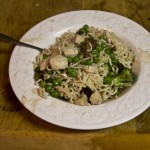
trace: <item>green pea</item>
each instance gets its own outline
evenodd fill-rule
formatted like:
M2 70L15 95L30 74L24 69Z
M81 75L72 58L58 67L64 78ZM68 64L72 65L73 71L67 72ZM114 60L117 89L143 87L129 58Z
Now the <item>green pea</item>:
M94 57L93 60L94 63L97 64L101 61L100 60L99 57Z
M45 88L46 86L46 82L45 81L41 81L40 80L39 85L41 88Z
M91 54L95 56L98 56L99 54L98 50L95 49L91 51Z
M52 89L50 95L55 98L59 97L60 96L60 92L57 90L53 89L53 91Z
M92 65L93 63L93 61L91 60L86 60L85 65Z
M53 79L54 78L48 78L47 80L46 78L46 83L52 83Z
M56 78L52 80L52 84L55 86L58 86L60 84L60 80L57 78Z
M101 52L103 49L100 45L96 47L96 50L99 52Z
M75 69L71 67L67 68L67 73L74 71Z
M116 56L116 54L112 52L109 54L109 55L111 59L114 59Z
M110 49L106 49L105 52L105 53L109 55L111 52L111 50Z
M75 64L76 63L80 60L80 57L78 56L76 56L72 58L72 60Z
M77 75L77 73L75 69L73 68L67 68L67 72L69 76L75 78Z
M85 31L85 30L86 29L82 28L78 30L82 33L86 32Z
M83 27L84 29L88 29L89 27L89 26L85 24Z
M73 59L72 57L67 57L68 63L71 63Z
M52 86L50 85L46 85L45 90L46 88L46 92L50 93L52 89Z
M87 34L89 31L89 26L88 25L84 25L83 27L78 30L77 34Z
M83 27L84 31L84 33L88 33L89 32L88 28L89 30L89 26L88 25L84 25Z

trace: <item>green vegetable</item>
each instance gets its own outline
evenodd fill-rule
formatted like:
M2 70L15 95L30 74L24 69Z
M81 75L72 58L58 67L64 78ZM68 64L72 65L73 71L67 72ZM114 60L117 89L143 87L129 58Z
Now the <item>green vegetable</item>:
M80 61L80 57L78 56L76 56L72 58L72 62L74 63L78 63L76 62Z
M103 82L105 83L103 84L111 84L113 79L112 77L108 76L105 77Z
M100 52L103 50L102 46L98 45L96 48L97 51Z
M57 78L55 78L52 80L52 84L55 86L61 85L60 84L61 80Z
M95 56L99 56L99 51L96 49L95 49L91 51L91 54Z
M79 53L86 49L86 42L81 42L78 46L78 47L80 50L80 52Z
M47 70L46 74L47 73L49 75L50 75L54 72L51 70Z
M116 58L116 54L114 52L113 53L111 49L106 49L105 52L107 54L110 56L112 63L115 68L116 65L116 68L119 63L118 59Z
M112 70L111 66L107 63L106 62L105 66L108 71Z
M88 25L84 25L83 27L78 30L77 34L87 34L89 31L89 26Z
M45 90L46 88L46 92L51 93L52 87L51 85L46 85Z
M60 92L58 90L55 89L51 90L51 91L50 95L55 98L56 98L60 96Z
M93 61L91 60L86 60L84 64L87 65L92 65L93 63Z
M36 72L40 72L40 66L39 65L34 69L35 71Z
M67 68L67 73L70 77L75 78L77 75L77 73L75 69L70 67L71 68Z
M106 43L102 43L102 44L97 46L96 48L98 52L100 52L104 50L107 52L109 52L107 51L111 49L108 49L108 45Z
M108 48L107 44L106 43L102 43L101 46L104 51L106 48Z
M45 88L46 86L46 82L45 81L41 81L40 80L39 85L41 88Z
M109 53L110 58L112 59L116 58L116 54L114 52L110 52L112 53Z
M120 91L118 91L113 95L115 96L119 96L120 95Z
M88 25L84 25L83 27L84 29L88 29L90 27Z
M73 59L72 57L67 57L68 63L71 63Z
M116 72L112 71L110 72L109 72L108 76L113 77L117 75Z
M53 79L54 78L48 78L47 80L46 78L46 83L52 83Z
M93 57L93 62L96 64L98 64L100 61L99 57Z
M109 55L111 53L111 49L107 49L106 48L105 53Z
M41 73L37 72L35 72L34 76L34 80L37 81L40 79L41 79L42 75Z
M80 62L82 65L85 65L86 61L87 60L84 60Z
M115 65L117 65L118 67L119 63L118 59L114 58L115 59L110 59L112 60L112 64Z
M126 82L126 80L122 78L121 79L118 75L118 77L115 77L113 80L113 84L115 87L124 88L129 87L133 84L130 82Z
M133 84L135 77L134 73L129 69L125 68L121 73L116 76L109 76L108 74L108 76L104 78L104 82L105 84L109 84L113 83L113 86L120 88L124 88L129 87Z

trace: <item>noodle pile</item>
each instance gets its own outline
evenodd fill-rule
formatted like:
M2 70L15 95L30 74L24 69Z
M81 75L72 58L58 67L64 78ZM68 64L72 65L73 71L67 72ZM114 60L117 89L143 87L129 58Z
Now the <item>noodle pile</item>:
M50 95L67 101L81 106L88 105L97 105L102 103L108 100L118 96L123 90L133 85L135 75L132 71L132 64L133 66L135 56L133 51L120 40L114 33L107 30L87 26L89 25L85 25L76 32L69 31L64 33L61 37L56 38L56 42L49 49L45 49L36 57L36 61L34 62L35 76L36 85L39 85L38 92L40 96L45 98Z

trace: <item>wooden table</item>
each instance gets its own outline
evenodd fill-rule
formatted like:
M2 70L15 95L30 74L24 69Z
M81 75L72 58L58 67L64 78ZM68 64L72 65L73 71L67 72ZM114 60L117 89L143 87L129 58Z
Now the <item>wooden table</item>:
M111 128L87 131L75 130L60 127L46 122L33 115L25 108L24 108L16 97L11 87L8 74L8 69L9 61L13 48L14 47L0 42L0 112L0 150L28 149L27 150L31 149L66 150L102 150L113 149L118 150L122 149L143 150L150 149L150 108L137 117L123 124ZM0 0L0 32L18 39L34 25L43 20L54 15L65 12L76 10L102 10L120 14L133 20L141 25L150 32L150 1L148 0L75 0L6 0Z

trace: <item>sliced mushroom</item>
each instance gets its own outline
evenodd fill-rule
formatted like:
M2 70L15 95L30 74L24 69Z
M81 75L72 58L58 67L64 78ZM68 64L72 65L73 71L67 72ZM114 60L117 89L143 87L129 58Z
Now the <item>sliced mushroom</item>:
M96 105L101 104L102 100L102 98L99 92L97 91L96 91L91 95L90 100L90 101L92 105Z
M98 69L97 65L87 65L89 66L84 66L84 70L88 73L98 73Z
M82 97L74 101L74 103L81 106L85 106L89 104L88 103L87 99L88 99L86 95L84 94L83 93Z
M55 70L64 69L68 67L68 62L67 58L61 55L56 55L50 58L50 65L53 70Z
M90 37L89 37L85 39L86 43L90 43L91 45L89 46L93 48L91 49L95 49L98 44L97 40L95 40L92 36Z

